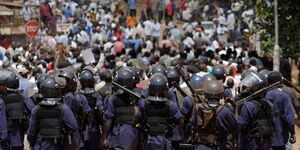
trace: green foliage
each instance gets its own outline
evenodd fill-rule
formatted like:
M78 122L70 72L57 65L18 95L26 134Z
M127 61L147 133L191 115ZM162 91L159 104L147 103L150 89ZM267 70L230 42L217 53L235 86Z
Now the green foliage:
M288 57L295 59L300 57L300 6L298 0L278 0L278 4L279 36L279 45L281 49L281 55ZM262 50L266 52L268 51L272 51L274 47L274 39L275 34L274 30L275 28L274 13L274 0L269 0L271 5L269 5L265 2L268 0L255 0L256 16L257 20L253 28L254 32L260 33L260 38L262 45Z

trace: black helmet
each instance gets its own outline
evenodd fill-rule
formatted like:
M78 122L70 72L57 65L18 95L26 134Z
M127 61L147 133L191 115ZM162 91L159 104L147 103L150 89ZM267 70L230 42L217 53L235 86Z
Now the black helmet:
M40 86L40 85L42 82L43 81L47 78L47 75L44 74L40 74L37 78L36 85L37 83L37 87L39 90Z
M262 70L258 73L265 78L267 80L265 84L267 84L264 86L267 86L268 82L268 78L270 71L268 70Z
M242 90L248 89L249 94L251 94L251 92L254 92L264 87L265 86L267 81L266 78L259 74L254 72L250 72L241 82L240 86L242 86L240 90L244 91Z
M234 84L234 80L232 78L228 78L227 81L227 87L229 88L233 88Z
M219 105L219 100L223 98L224 91L224 87L222 83L223 82L221 82L217 80L212 80L204 82L204 95L205 97L208 101L208 105L211 107L215 107Z
M269 84L273 84L282 80L283 78L282 74L280 72L276 71L271 71L268 75L268 82Z
M212 71L212 73L216 78L218 80L224 80L225 78L226 72L225 74L225 69L223 67L217 66L218 67L214 67Z
M73 69L70 67L64 67L66 68L62 68L59 73L58 76L59 77L64 77L66 80L67 84L67 88L66 92L73 91L75 91L77 86L76 77L76 76Z
M7 88L14 89L18 89L19 87L19 79L15 73L11 71L10 70L10 74L7 79Z
M195 91L202 91L203 90L203 86L204 78L200 76L196 75L192 75L191 80L190 78L190 83L192 87Z
M129 71L130 69L134 75L134 83L137 84L140 82L140 75L138 70L134 67L128 67Z
M180 76L176 70L171 68L170 67L167 71L167 75L166 75L169 85L170 86L174 86L174 84L177 84L178 85L180 81Z
M247 76L250 74L252 73L250 72L252 72L256 73L252 70L248 70L244 71L241 75L241 80L242 80Z
M152 76L149 83L149 95L152 96L165 97L167 93L168 87L168 81L166 77L162 74L161 73L157 73L153 75Z
M120 68L122 69L118 70L116 76L115 75L116 81L117 83L128 88L133 88L134 86L134 76L133 72L130 69L126 68Z
M79 81L83 89L84 88L94 88L95 82L94 74L89 70L84 70L80 73L79 77Z
M204 81L217 80L215 76L211 74L207 74L203 76L204 80Z
M2 85L6 85L7 84L7 80L8 78L11 74L11 72L3 69L1 69L0 72L0 84Z
M160 73L164 75L166 75L166 70L164 66L155 64L155 65L152 66L151 75L152 73L152 75L156 73Z
M40 86L40 92L44 98L58 98L60 97L62 93L61 92L61 88L60 88L58 83L57 83L53 77L49 77L47 78L43 81L42 82Z

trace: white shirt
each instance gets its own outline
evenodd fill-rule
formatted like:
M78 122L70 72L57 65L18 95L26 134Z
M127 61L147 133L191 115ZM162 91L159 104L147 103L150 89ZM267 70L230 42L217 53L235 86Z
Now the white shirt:
M152 36L155 37L160 37L160 23L156 22L158 23L153 24L152 29Z
M144 22L145 29L144 27L144 32L146 36L151 36L152 29L153 27L153 23L150 21L148 20Z
M192 48L192 47L195 43L193 39L191 37L187 37L183 42L187 47Z
M234 30L235 24L235 15L232 13L230 13L227 18L227 26L229 30Z

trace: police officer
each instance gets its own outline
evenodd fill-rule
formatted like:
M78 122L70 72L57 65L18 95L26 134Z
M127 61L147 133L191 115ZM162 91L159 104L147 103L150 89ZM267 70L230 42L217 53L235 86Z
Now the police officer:
M233 149L235 145L234 142L234 136L237 131L237 123L234 114L226 107L220 104L222 97L223 99L224 88L222 83L216 80L210 80L204 82L204 86L203 90L205 99L206 102L200 102L195 105L193 111L193 115L191 119L192 124L194 128L193 132L195 148L197 150L211 150L220 149L224 150L229 149Z
M240 129L239 142L239 149L248 150L269 150L272 143L271 139L273 134L273 121L274 114L272 108L272 103L266 98L264 94L258 96L252 100L243 104L240 111L240 115L238 117L238 124ZM241 82L241 90L245 91L249 95L258 90L264 87L266 82L265 78L259 74L254 72L250 72Z
M115 88L114 94L109 97L108 101L107 108L104 115L106 121L105 122L103 133L103 146L107 146L111 149L120 149L133 150L141 148L138 146L139 142L139 133L138 124L141 117L141 113L139 108L139 102L140 100L126 92L120 89ZM115 81L119 84L133 91L134 85L134 74L127 68L122 68L116 72Z
M101 141L101 136L100 132L101 132L100 126L104 125L103 124L102 118L104 109L103 105L102 96L96 92L94 88L95 84L95 80L93 72L89 70L84 70L80 73L79 77L79 81L81 85L81 90L80 88L79 93L83 96L85 96L88 101L89 106L92 110L89 116L87 121L87 125L84 130L84 137L83 142L84 140L84 146L80 149L93 150L100 150L101 148L101 144L99 144L99 141Z
M74 150L78 150L79 148L78 138L78 128L76 120L73 113L68 106L62 103L62 93L61 88L54 78L49 77L43 81L40 86L40 92L44 98L38 105L34 107L30 120L27 135L28 140L32 149L37 150L43 149L46 150L61 150L65 149Z
M14 72L10 72L10 73L6 81L7 81L7 89L2 95L3 100L5 104L8 126L8 131L9 149L14 150L23 150L24 146L23 144L24 142L24 138L25 132L27 129L29 117L31 111L34 107L33 103L29 98L24 96L22 91L18 91L19 85L19 79Z
M7 79L11 73L9 71L5 70L0 70L0 92L1 96L0 99L0 130L0 150L4 150L8 148L7 145L7 141L8 137L7 132L8 131L7 127L7 123L6 110L5 105L2 98L2 92L3 94L6 90L6 84Z
M30 98L35 105L36 105L40 102L41 102L43 98L41 94L39 93L40 89L41 88L39 88L42 81L46 79L47 75L43 74L42 74L38 76L36 84L37 86L38 92L31 96Z
M81 95L75 92L76 90L77 85L76 78L75 74L72 68L68 67L61 69L58 75L58 79L63 80L65 80L67 86L63 87L64 101L64 103L67 104L74 114L78 124L78 127L80 135L79 139L81 147L83 147L84 139L83 131L86 126L86 121L83 119L86 118L91 111L91 108L89 107L88 100L83 96L79 96Z
M149 95L142 104L143 113L145 117L144 119L145 121L147 134L148 134L145 147L148 150L172 150L172 144L170 140L172 136L167 133L173 133L170 127L173 123L175 125L177 124L181 127L185 126L184 125L183 117L175 103L166 98L167 94L168 87L168 83L167 79L164 75L160 73L156 73L151 77L149 85Z
M224 67L216 66L218 67L214 67L212 71L212 73L216 78L218 80L222 81L222 83L224 83L226 79L226 75ZM224 89L224 96L223 94L224 99L232 99L233 97L232 93L229 87L225 86Z
M151 73L150 71L151 75L152 75L156 73L162 73L160 74L166 75L166 68L163 66L158 64L154 64L151 69Z
M275 88L267 92L266 97L268 99L272 100L274 108L275 114L274 122L275 128L275 132L272 139L272 149L275 150L285 150L285 144L289 143L288 142L289 136L290 133L291 137L290 142L295 143L296 142L294 125L295 127L294 117L295 115L293 111L291 111L293 108L292 102L290 97L282 90L282 86ZM278 82L282 81L282 76L280 72L276 71L271 71L271 72L267 74L268 79L268 83L269 85Z
M138 70L134 67L128 67L128 68L134 75L134 89L133 89L134 91L139 93L145 97L149 96L148 95L148 92L145 90L136 86L140 81L140 75Z

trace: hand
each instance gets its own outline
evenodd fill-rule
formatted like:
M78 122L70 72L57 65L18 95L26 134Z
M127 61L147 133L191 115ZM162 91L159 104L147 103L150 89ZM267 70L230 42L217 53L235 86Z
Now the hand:
M103 139L102 142L102 149L108 149L108 140L107 139Z
M296 143L296 138L294 133L292 136L291 134L290 141L292 144Z

